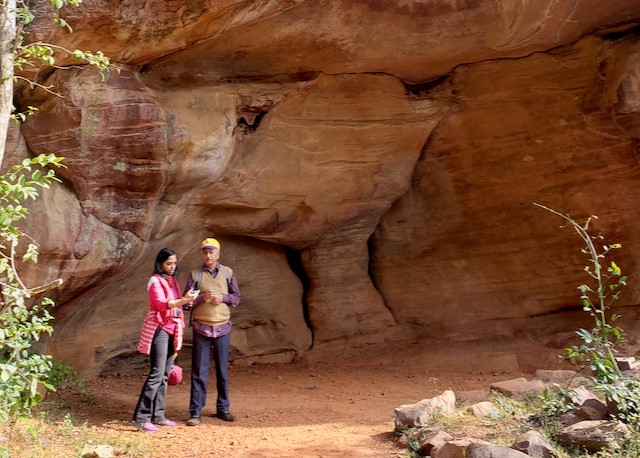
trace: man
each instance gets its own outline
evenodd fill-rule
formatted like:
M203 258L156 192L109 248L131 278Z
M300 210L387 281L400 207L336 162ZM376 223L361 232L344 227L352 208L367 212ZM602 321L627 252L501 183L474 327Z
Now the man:
M204 264L191 272L185 290L200 290L198 297L194 300L191 321L193 332L191 389L188 426L200 425L202 411L206 405L208 376L210 363L211 349L213 349L216 373L217 388L216 417L226 421L234 421L235 417L231 414L228 390L228 358L231 326L230 307L236 307L240 302L240 293L235 274L232 269L219 263L220 251L220 243L214 238L207 238L201 244L200 248Z

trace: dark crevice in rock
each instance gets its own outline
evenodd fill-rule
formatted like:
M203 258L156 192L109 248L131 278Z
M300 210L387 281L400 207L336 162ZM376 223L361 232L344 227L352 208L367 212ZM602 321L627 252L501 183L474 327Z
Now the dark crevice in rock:
M640 165L640 138L633 137L630 142L632 150L636 159Z
M152 64L153 63L148 62L146 63L145 63L138 69L138 73L142 75L143 75L151 68Z
M250 97L241 97L236 108L236 114L237 120L236 129L236 133L243 134L249 134L257 131L257 130L264 118L277 103L272 100L254 100Z
M371 235L367 242L369 256L368 271L368 275L370 279L373 286L379 294L383 302L384 307L388 310L392 317L395 324L399 324L398 319L392 308L390 308L381 289L378 278L377 278L373 260L376 249L376 239L378 227L376 231Z
M550 311L548 311L541 313L531 314L527 315L527 318L532 318L545 316L549 316L560 315L569 312L582 311L583 309L582 305L565 305L567 306L562 306Z
M301 258L300 251L285 247L287 260L292 272L298 277L303 287L302 304L305 323L310 330L312 335L312 343L313 341L313 332L314 330L310 318L307 298L310 287L310 282L303 265Z
M237 124L237 128L243 133L248 133L255 132L259 126L261 121L267 113L266 111L262 111L254 115L252 122L250 117L248 121L244 116L239 117Z
M298 82L302 82L313 81L318 77L321 72L317 71L305 71L307 72L290 73L286 76L292 80L290 81Z
M623 28L621 30L607 31L601 34L601 38L604 40L616 41L626 37L633 36L640 36L640 24L637 23Z
M208 87L229 84L263 84L286 85L308 82L317 79L322 72L315 70L285 73L261 74L224 74L217 72L205 75L195 75L172 67L162 68L162 58L141 64L136 71L145 86L157 89L165 89L175 87Z
M307 71L291 73L258 74L250 75L232 75L222 76L211 81L223 84L253 83L276 84L287 84L305 82L316 80L322 72L314 70L312 71Z
M448 73L437 77L433 79L426 82L414 84L408 83L403 83L406 91L410 96L421 98L429 93L439 86L445 84L449 77Z

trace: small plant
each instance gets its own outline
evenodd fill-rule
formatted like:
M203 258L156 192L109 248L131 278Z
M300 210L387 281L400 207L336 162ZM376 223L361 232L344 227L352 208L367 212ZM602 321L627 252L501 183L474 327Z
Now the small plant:
M62 361L53 360L51 369L44 380L56 390L64 389L70 387L74 387L83 394L87 393L85 382L80 376L78 372L66 363Z
M566 350L568 359L579 365L586 365L592 370L596 383L608 383L618 379L622 375L615 358L616 346L624 341L624 333L620 328L612 325L619 317L616 313L608 316L608 312L613 302L617 300L621 291L621 287L626 285L627 277L622 275L620 267L613 261L605 268L604 260L611 250L622 248L619 243L609 244L600 244L603 239L601 235L593 236L588 232L590 222L598 217L593 214L581 225L568 215L560 213L543 205L535 203L533 204L563 218L577 233L584 243L584 247L581 251L589 256L589 263L583 268L591 280L591 284L583 284L578 287L583 310L591 315L594 321L594 326L590 331L582 328L576 332L583 342Z
M73 421L70 414L68 413L64 415L63 419L63 423L59 428L60 434L64 436L68 436L72 433L74 428Z
M614 414L622 421L632 426L636 434L640 433L640 380L632 377L620 376L614 381L597 385L598 390L602 391L610 402L611 406L614 410Z
M613 324L620 317L615 314L608 315L612 305L618 298L623 286L626 286L627 277L622 275L621 268L612 260L607 266L604 259L612 250L621 248L620 243L604 244L602 235L593 236L589 232L589 224L597 216L590 216L582 226L568 215L562 214L545 206L535 203L535 205L563 218L577 233L585 244L582 252L589 256L589 264L583 268L591 280L591 284L583 284L578 287L583 308L593 318L594 326L590 331L582 328L575 332L583 342L566 350L567 358L578 365L587 365L592 371L592 378L598 391L602 392L613 409L616 417L632 428L633 435L624 445L625 449L622 454L606 454L601 456L639 456L640 446L638 439L640 435L640 380L622 374L615 357L616 346L625 340L624 331Z
M560 416L569 411L570 407L567 402L569 396L568 392L556 384L551 387L545 388L537 397L538 402L533 404L536 406L536 412L529 418L536 424L546 427L555 422Z

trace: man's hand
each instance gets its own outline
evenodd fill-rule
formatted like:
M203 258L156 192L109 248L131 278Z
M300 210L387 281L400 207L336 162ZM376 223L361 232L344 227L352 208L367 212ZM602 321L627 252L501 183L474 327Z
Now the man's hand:
M223 303L223 295L221 292L214 290L207 290L205 293L205 300L207 300L215 305L217 305Z

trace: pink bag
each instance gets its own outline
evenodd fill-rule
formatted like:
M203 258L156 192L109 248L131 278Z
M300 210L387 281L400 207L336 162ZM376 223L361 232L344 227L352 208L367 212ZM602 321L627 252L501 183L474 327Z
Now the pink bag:
M182 368L178 365L177 364L173 364L168 380L168 384L173 386L176 385L180 384L182 382L183 372Z

